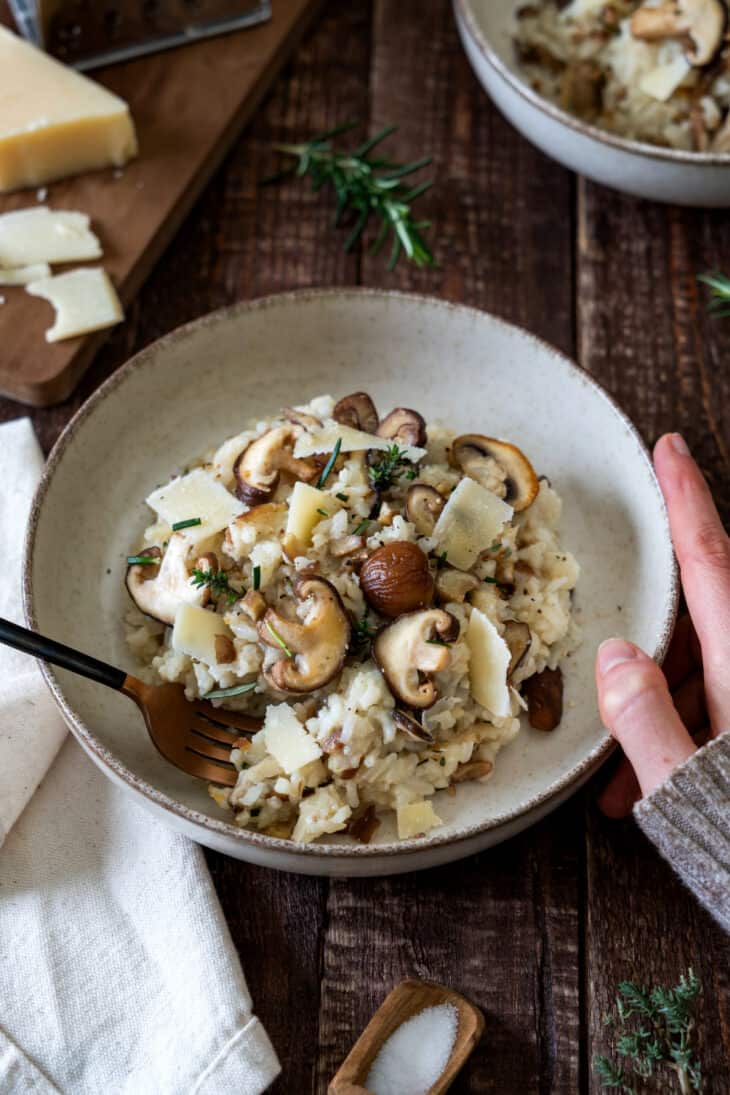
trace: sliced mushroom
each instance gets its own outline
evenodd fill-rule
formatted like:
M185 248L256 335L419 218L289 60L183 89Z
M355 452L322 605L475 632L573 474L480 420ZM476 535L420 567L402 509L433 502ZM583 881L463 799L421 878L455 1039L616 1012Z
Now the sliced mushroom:
M371 398L366 392L357 392L344 397L338 401L333 410L333 419L339 423L366 433L376 434L379 423L379 416Z
M450 463L486 488L498 494L517 512L525 510L535 499L539 491L539 481L531 463L520 449L507 442L477 434L460 435L454 440L449 455Z
M396 408L382 420L377 428L377 436L396 442L402 447L408 446L421 447L425 446L427 442L426 424L422 416L414 410L406 408Z
M507 671L507 677L508 681L522 663L530 648L532 641L529 625L524 622L508 619L505 623L505 628L503 637L510 651L511 658Z
M173 533L159 567L136 564L129 566L126 577L127 588L132 598L143 613L168 625L173 625L178 606L183 603L203 606L209 602L211 594L209 586L196 587L191 583L187 560L189 543L181 533ZM217 569L217 557L211 553L198 559L197 565L200 570ZM144 554L159 558L159 549L153 548Z
M373 657L390 690L397 700L409 707L421 710L433 706L439 695L432 675L449 667L452 658L447 645L459 636L459 623L453 616L440 608L405 614L380 631L374 641L372 649Z
M602 107L605 75L600 65L590 60L581 60L567 65L562 76L560 86L560 105L566 110L571 111L584 120L593 121L599 114Z
M321 420L312 415L294 408L286 408L283 413L285 418L290 422L300 426L306 430L322 429L322 424Z
M393 713L393 720L399 730L400 730L413 740L424 743L433 744L435 740L430 732L424 728L419 720L407 712L397 708Z
M276 490L282 469L297 479L308 482L318 475L318 468L314 460L294 458L292 450L299 430L294 424L272 428L254 441L239 455L233 467L237 496L252 507L268 501Z
M216 661L219 664L229 664L236 661L236 651L233 642L229 636L222 634L214 635L214 645Z
M523 693L528 705L528 714L530 725L534 728L547 732L554 730L561 721L563 708L563 679L561 670L558 668L554 670L546 669L525 681L523 685Z
M258 591L251 589L246 594L240 602L240 606L243 611L252 621L257 622L262 618L266 611L268 606L262 594Z
M654 7L642 7L633 14L630 24L631 33L635 38L650 41L661 40L667 38L689 38L692 46L685 51L686 60L694 67L702 67L710 63L721 49L728 20L728 11L724 0L669 0Z
M349 835L356 839L361 843L365 844L369 843L380 824L380 821L377 816L374 805L371 804L366 807L357 811L349 820L345 830Z
M409 522L413 523L419 535L427 537L432 535L436 523L446 503L445 499L434 487L421 483L416 483L407 490L404 510L406 518Z
M444 603L463 603L468 593L472 592L480 586L480 582L474 575L451 568L444 567L437 572L435 583L438 600Z
M364 538L360 535L351 534L335 538L329 542L329 551L332 556L339 558L356 553L364 548Z
M326 580L316 575L299 578L294 585L294 595L300 607L304 609L303 619L290 620L269 609L256 627L260 640L272 648L284 650L286 656L273 664L265 673L266 679L273 687L282 692L303 693L315 691L330 682L341 671L350 641L351 627L349 617L335 588Z
M492 762L484 760L472 760L461 764L456 768L451 778L453 784L462 782L482 779L491 774L493 767Z

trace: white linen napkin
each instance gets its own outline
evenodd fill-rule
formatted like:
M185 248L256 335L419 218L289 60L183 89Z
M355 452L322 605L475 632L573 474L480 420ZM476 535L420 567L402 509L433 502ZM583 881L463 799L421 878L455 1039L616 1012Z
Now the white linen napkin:
M199 847L166 828L99 773L71 737L48 772L66 732L33 661L0 646L0 844L0 935L0 1091L5 1095L214 1095L227 1090L239 1095L260 1095L278 1074L279 1065L264 1028L254 1014L243 974ZM0 556L4 559L0 614L20 622L20 553L31 493L42 465L42 457L28 420L0 426Z

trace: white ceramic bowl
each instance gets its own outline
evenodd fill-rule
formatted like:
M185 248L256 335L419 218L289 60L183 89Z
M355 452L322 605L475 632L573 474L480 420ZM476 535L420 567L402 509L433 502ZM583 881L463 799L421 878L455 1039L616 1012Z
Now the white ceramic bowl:
M519 72L513 44L516 10L524 4L524 0L453 0L457 24L466 53L479 80L502 113L520 132L545 153L574 171L598 182L633 195L661 202L700 207L730 207L730 154L712 154L669 149L622 138L585 123L559 108L535 92Z
M46 668L45 675L72 731L99 767L135 798L194 839L247 861L310 874L373 875L406 871L451 861L507 838L553 809L590 776L610 749L596 711L592 664L598 643L607 636L624 634L661 659L675 619L677 582L665 510L648 456L636 431L611 400L587 375L552 348L489 315L422 297L354 290L295 293L237 305L184 327L144 350L97 391L73 420L54 449L34 504L27 544L25 596L28 621L37 630L134 672L123 636L125 556L150 518L143 497L191 458L248 423L281 407L327 391L336 395L367 388L380 408L408 404L461 430L501 435L518 443L564 497L563 538L583 566L576 599L586 639L566 667L566 709L562 724L552 735L525 729L500 755L490 784L462 784L453 798L441 791L435 805L446 825L424 838L398 843L390 819L382 825L373 844L364 847L344 839L304 846L237 829L209 797L205 785L172 768L155 752L133 703L119 695L60 670Z

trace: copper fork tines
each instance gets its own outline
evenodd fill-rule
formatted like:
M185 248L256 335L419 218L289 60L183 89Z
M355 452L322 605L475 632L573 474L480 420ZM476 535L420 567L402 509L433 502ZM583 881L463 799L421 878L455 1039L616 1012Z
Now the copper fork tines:
M262 728L262 720L216 707L204 700L187 701L183 686L174 683L151 686L127 674L120 690L136 702L142 713L150 736L155 746L165 759L190 775L207 781L227 786L235 785L238 773L230 759L230 752L240 735L252 735Z

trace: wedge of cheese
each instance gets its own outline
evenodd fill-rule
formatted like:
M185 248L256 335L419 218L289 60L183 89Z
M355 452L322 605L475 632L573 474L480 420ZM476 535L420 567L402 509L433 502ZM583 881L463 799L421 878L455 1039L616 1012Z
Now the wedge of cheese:
M433 535L439 552L445 552L450 565L463 570L470 569L481 552L487 551L500 535L504 526L512 517L513 509L489 490L467 477L462 480L450 496L434 528Z
M332 452L339 440L340 451L344 453L377 450L385 451L392 447L393 441L331 421L320 428L311 430L299 437L294 448L294 457L303 458L311 455ZM426 453L425 449L412 446L399 446L406 459L415 462L419 461Z
M46 332L46 341L54 342L112 326L123 320L124 314L117 294L106 272L100 268L81 268L67 273L33 282L25 287L29 294L45 299L51 303L56 313L55 323Z
M416 837L444 823L436 813L430 800L420 801L397 807L397 821L398 835L400 839L408 839Z
M470 617L466 633L466 639L470 655L469 671L470 675L470 691L475 700L495 717L501 718L508 717L511 713L511 700L507 680L507 674L511 658L511 653L505 641L500 635L495 626L485 614L477 608L473 608Z
M90 220L87 215L79 212L60 210L52 210L44 206L36 206L0 215L0 268L15 268L33 264L62 263L91 260L101 257L102 251L99 240L90 228Z
M234 637L220 615L215 612L196 605L182 603L177 608L171 641L173 649L208 665L217 665L216 648L216 636Z
M145 501L169 527L180 522L199 518L202 524L183 529L182 534L191 545L200 543L226 528L247 508L217 480L202 468L196 468L187 474L175 479L151 493Z
M298 480L294 486L288 505L289 505L286 529L286 535L296 540L304 549L309 545L314 528L322 520L332 516L341 506L341 502L333 496Z
M321 749L287 704L267 706L263 731L268 751L278 762L284 771L290 774L321 757Z
M92 81L60 63L5 28L0 26L0 192L43 185L56 179L107 166L122 166L137 154L137 139L128 106L123 100Z

